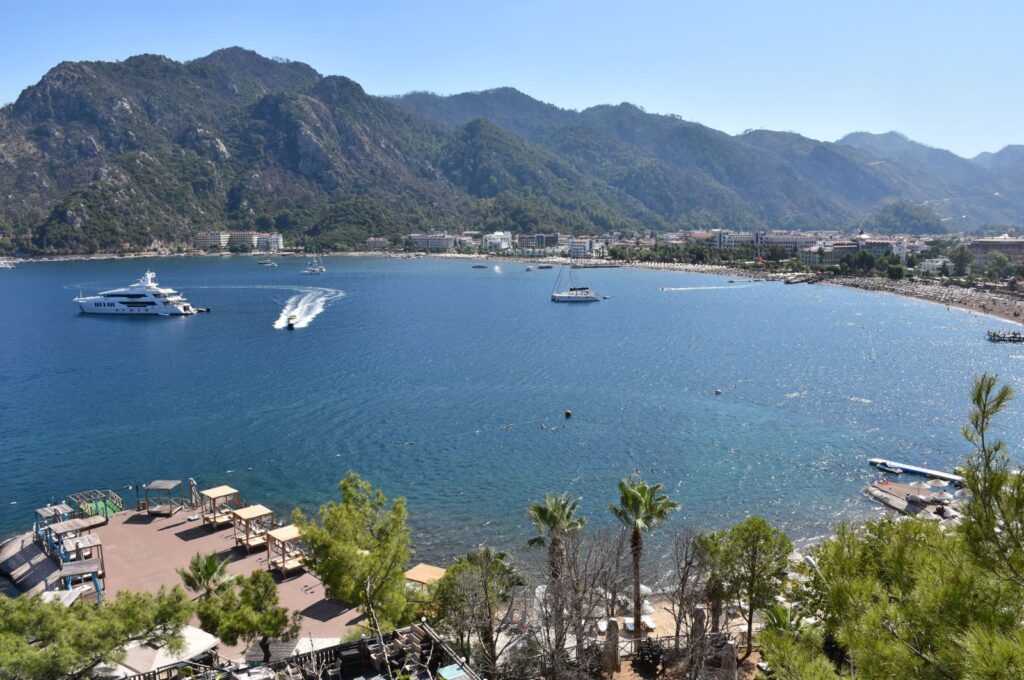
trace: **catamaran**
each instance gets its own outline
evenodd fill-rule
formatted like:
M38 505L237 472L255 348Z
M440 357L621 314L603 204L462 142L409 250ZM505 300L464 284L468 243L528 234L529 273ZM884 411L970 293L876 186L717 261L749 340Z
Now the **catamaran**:
M174 289L160 287L157 283L153 272L147 270L138 281L126 287L105 291L93 296L84 296L80 295L73 300L82 313L93 314L138 315L156 315L165 316L194 314L198 311L190 302Z

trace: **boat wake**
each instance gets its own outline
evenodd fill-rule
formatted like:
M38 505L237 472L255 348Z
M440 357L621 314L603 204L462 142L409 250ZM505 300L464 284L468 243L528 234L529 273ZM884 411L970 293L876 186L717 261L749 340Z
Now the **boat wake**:
M264 285L245 285L243 286L190 286L190 288L212 288L285 290L296 293L287 300L278 317L273 324L274 329L283 329L287 328L289 316L295 316L294 328L299 329L308 327L312 322L331 303L346 296L344 291L331 288L296 286Z
M731 285L727 286L704 286L682 287L663 287L658 290L665 292L691 291L708 290L731 290L749 287L749 285Z
M293 327L299 329L308 327L317 316L322 313L328 304L345 296L343 291L325 288L302 288L299 293L289 298L272 327L276 329L287 328L289 318L295 316Z

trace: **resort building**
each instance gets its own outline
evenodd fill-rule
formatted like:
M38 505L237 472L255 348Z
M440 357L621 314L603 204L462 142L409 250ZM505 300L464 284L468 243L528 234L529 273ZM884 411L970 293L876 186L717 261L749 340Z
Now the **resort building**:
M727 230L716 229L711 231L715 238L713 244L716 249L724 249L744 245L753 245L755 242L755 236L754 232L735 232Z
M578 239L574 238L568 244L570 258L587 258L591 257L594 246L594 240L587 238L582 238Z
M817 236L811 233L779 231L761 231L754 234L754 241L759 250L764 250L776 247L784 249L790 256L802 249L814 246L818 241Z
M196 249L204 250L223 249L227 249L230 236L230 232L222 231L207 231L205 232L198 232L194 237L194 245Z
M284 244L282 235L278 233L272 233L249 231L230 232L224 231L197 232L193 240L195 248L201 250L223 250L233 248L247 248L267 252L275 252L283 249Z
M433 252L450 252L454 250L456 246L456 237L445 233L438 233L435 232L427 234L412 234L407 237L408 242L414 250Z
M384 237L369 237L366 243L368 251L377 251L377 252L386 250L388 243L388 239Z
M258 233L256 249L265 252L276 252L283 249L284 245L282 234L277 233Z
M512 236L511 232L503 231L493 232L482 237L482 248L486 251L503 251L511 249L512 245Z
M536 250L548 248L557 248L559 239L558 234L520 234L517 238L517 247L522 250Z
M939 258L926 259L918 264L918 269L924 272L934 274L942 274L944 269L947 272L952 272L954 268L953 263L947 258L941 257Z
M1016 264L1024 264L1024 238L1014 237L1005 234L997 237L982 238L971 241L968 245L968 249L976 259L984 262L989 254L993 252L999 252L1008 256Z

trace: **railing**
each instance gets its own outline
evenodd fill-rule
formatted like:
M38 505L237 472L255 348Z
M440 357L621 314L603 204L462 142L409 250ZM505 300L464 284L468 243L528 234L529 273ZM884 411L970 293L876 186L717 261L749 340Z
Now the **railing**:
M124 501L118 494L111 490L98 490L94 489L69 495L68 499L84 516L101 515L107 518L111 514L125 510Z

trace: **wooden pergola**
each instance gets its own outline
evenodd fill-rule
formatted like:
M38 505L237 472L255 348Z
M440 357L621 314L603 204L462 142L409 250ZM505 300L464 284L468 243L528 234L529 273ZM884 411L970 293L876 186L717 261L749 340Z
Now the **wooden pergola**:
M200 496L203 523L214 529L232 522L231 510L233 505L241 505L241 500L238 491L230 486L224 485L201 491Z
M39 508L35 510L34 537L37 542L42 541L45 534L46 527L56 523L64 521L71 518L74 511L70 506L64 503L54 505L50 505L43 508Z
M184 507L183 493L180 480L154 480L145 486L144 492L147 511L149 515L171 516ZM174 495L174 489L178 489L178 499Z
M105 569L101 537L91 533L67 538L62 541L62 562L67 563L71 562L98 559L100 564L100 572L103 573Z
M272 510L260 504L246 507L231 511L234 541L236 545L242 546L247 550L263 547L267 540L266 533L273 528L274 514Z
M299 545L300 537L299 529L294 525L288 525L267 532L268 570L278 569L284 577L290 573L304 568L304 555Z
M106 524L107 518L100 516L90 516L82 518L73 518L60 522L55 523L45 527L43 541L45 550L52 556L63 561L63 542L68 539L79 538L96 526Z

